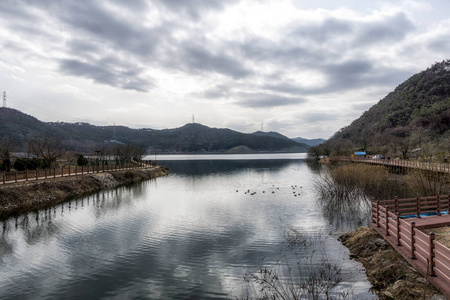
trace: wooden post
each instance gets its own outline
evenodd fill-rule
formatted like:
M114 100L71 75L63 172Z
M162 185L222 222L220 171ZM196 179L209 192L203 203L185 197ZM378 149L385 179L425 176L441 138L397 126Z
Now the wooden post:
M75 165L75 175L77 175L77 165Z
M36 180L38 180L38 169L36 169Z
M397 246L402 246L400 240L400 226L401 216L399 212L397 212L396 216L398 217L396 218L397 224Z
M71 167L69 164L68 176L72 175L71 174Z
M434 269L435 265L435 259L434 261L435 255L434 251L435 245L434 241L435 239L435 234L432 232L431 232L429 237L429 257L428 264L429 270L429 275L433 277L436 277L436 274Z
M385 235L388 236L389 236L389 230L388 232L389 226L389 208L390 207L386 206L385 225L386 223Z
M46 168L44 169L45 179L47 179L47 169Z
M16 170L14 176L15 174L15 181L17 184L17 172Z
M25 172L26 181L28 181L28 169L26 169Z
M398 196L395 196L395 213L397 214L399 211L399 201Z
M437 215L440 216L441 216L441 198L439 193L437 196Z
M53 171L55 171L53 173L55 179L56 177L56 168L55 166Z
M81 169L81 173L83 176L84 167L82 164Z
M410 258L415 260L416 259L417 259L415 255L415 222L411 222L411 234L410 238L411 242L411 254Z
M3 180L3 184L7 183L6 182L6 174L4 173L2 173Z
M417 195L416 200L416 208L417 218L421 218L420 213L421 215L420 204L420 197L421 196Z

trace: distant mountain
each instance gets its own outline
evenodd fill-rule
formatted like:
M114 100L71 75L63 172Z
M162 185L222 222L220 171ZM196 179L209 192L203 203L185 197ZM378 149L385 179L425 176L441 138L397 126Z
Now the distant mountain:
M281 135L275 136L242 133L228 129L211 128L200 124L187 124L179 128L159 130L145 128L141 129L134 129L123 126L97 126L86 123L44 122L14 109L6 108L0 108L0 135L13 135L18 148L24 149L27 141L32 136L46 132L61 138L68 149L79 152L91 152L107 144L116 143L132 144L142 146L153 152L166 153L232 152L236 153L240 151L247 153L252 152L306 152L309 147L304 144L300 144Z
M450 60L444 60L419 73L415 74L398 86L390 93L349 125L337 132L321 146L321 150L331 154L347 154L353 151L365 151L369 153L386 154L393 156L409 157L412 149L423 148L422 154L445 157L449 153L450 145Z
M318 145L322 143L327 140L321 138L313 139L309 139L298 137L297 138L293 138L291 139L299 143L303 143L309 146L314 146Z
M277 132L270 131L272 132L266 132L258 131L253 133L252 134L252 135L265 136L269 136L278 138L289 139L289 138Z

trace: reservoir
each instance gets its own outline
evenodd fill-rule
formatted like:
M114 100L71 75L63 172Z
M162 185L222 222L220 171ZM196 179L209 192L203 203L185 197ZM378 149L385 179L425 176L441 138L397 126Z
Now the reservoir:
M342 292L349 299L375 299L360 264L348 258L348 250L337 241L339 234L367 224L349 221L340 217L338 211L332 218L324 213L314 187L314 182L320 179L320 168L304 162L305 154L260 154L255 155L156 155L157 164L171 168L168 176L112 190L107 190L43 210L1 221L0 250L0 299L229 299L254 297L248 275L257 274L261 267L279 272L280 276L288 278L286 270L291 267L293 280L300 280L326 260L330 265L339 267L340 282L332 291L337 295Z

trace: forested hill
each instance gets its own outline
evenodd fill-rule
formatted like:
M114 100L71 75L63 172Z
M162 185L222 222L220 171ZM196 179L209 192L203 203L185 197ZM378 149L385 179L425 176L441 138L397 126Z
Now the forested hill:
M423 152L432 155L442 154L449 151L450 147L450 59L435 64L426 70L414 75L404 82L348 126L335 133L333 137L317 148L311 149L314 151L319 150L328 154L347 154L355 150L371 153L378 153L408 157L413 148L423 148Z
M60 138L68 150L87 153L111 143L121 143L142 146L153 152L164 152L168 153L185 152L257 152L305 152L309 149L308 145L296 142L281 135L273 136L247 134L227 129L212 128L199 124L187 124L180 128L160 130L148 129L134 129L123 126L97 126L86 123L42 122L33 117L14 109L6 108L0 108L0 137L12 136L18 150L25 150L27 140L34 136L46 133Z

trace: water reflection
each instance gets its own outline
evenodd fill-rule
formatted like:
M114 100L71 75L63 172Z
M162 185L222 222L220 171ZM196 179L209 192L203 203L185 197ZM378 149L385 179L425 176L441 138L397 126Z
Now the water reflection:
M263 256L269 262L277 262L284 242L283 233L287 223L308 232L314 232L321 228L328 228L328 224L317 205L310 180L313 175L303 161L274 161L216 161L178 162L178 166L171 166L171 176L130 186L102 192L47 209L2 222L2 235L0 241L0 298L34 298L51 299L63 297L67 299L91 298L198 299L228 299L231 292L235 295L243 295L245 288L242 278L244 269L257 270ZM325 249L333 249L333 259L342 259L345 255L336 254L336 249L345 250L334 238L326 239ZM354 271L353 261L344 263L345 272L350 273Z

